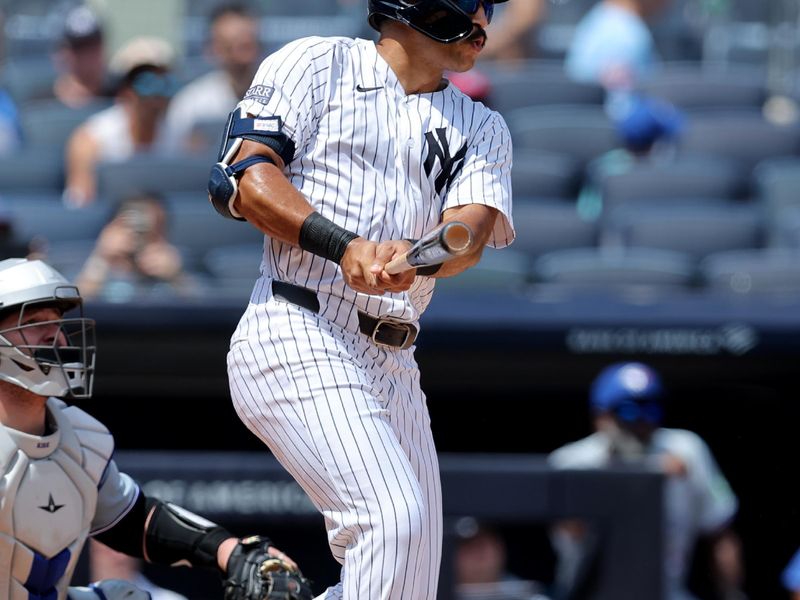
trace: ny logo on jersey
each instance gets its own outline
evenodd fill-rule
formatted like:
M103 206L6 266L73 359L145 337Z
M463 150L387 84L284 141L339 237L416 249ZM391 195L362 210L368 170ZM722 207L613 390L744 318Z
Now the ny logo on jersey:
M462 167L467 150L467 145L466 141L456 154L451 156L445 128L436 128L435 133L431 131L425 134L428 145L428 154L424 164L426 175L430 176L438 156L441 167L441 173L436 177L435 184L436 193L440 194L443 189L451 184Z

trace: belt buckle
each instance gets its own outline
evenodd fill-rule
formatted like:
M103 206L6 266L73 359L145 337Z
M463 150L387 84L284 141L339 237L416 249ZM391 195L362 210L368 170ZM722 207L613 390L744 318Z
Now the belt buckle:
M411 335L411 328L409 325L388 319L378 319L378 320L372 333L371 338L372 342L379 346L393 348L405 348ZM385 343L378 340L376 338L382 325L390 325L396 327L401 327L405 329L405 335L401 344L395 346L395 345Z

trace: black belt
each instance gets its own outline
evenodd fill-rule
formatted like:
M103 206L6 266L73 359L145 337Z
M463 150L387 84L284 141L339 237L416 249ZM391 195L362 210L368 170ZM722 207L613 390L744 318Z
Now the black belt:
M374 317L358 310L359 330L377 344L396 348L405 349L413 345L418 333L418 329L414 324ZM316 293L306 288L276 280L272 280L272 293L277 298L304 308L314 313L320 313L320 304Z

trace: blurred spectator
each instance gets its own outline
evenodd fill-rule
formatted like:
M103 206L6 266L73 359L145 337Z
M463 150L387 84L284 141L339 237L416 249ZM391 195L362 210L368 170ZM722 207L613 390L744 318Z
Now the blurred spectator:
M666 600L688 600L694 598L685 587L687 576L698 536L708 536L712 544L713 578L721 597L727 599L745 599L740 590L743 578L740 541L729 525L737 513L738 501L716 463L706 443L695 432L660 427L663 412L662 403L665 393L660 377L652 368L640 363L618 363L605 368L592 384L590 396L595 434L554 451L549 458L552 467L562 469L590 469L629 464L649 466L665 473L665 539L664 558ZM591 537L591 525L572 522L557 525L553 536L554 548L558 556L557 583L562 593L576 585L575 577L580 561L587 558L585 544Z
M141 590L149 593L152 600L187 600L184 596L156 585L142 574L142 561L138 559L116 551L94 539L90 539L89 546L89 573L91 581L98 581L108 579L116 579L128 581L134 584Z
M59 45L53 57L58 74L48 95L35 98L40 99L54 98L69 108L77 109L88 105L107 94L106 85L106 74L104 50L104 35L100 22L95 14L88 6L80 5L71 10L66 16Z
M578 213L585 221L593 221L600 217L603 207L603 201L598 181L607 175L616 175L628 172L641 162L649 160L670 160L677 149L677 144L685 125L685 116L675 106L665 101L635 93L616 92L611 94L606 106L607 112L614 125L620 147L610 151L593 160L589 166L585 184L579 195L577 206Z
M800 550L798 550L784 570L782 574L782 580L784 587L791 593L790 600L800 600Z
M19 119L19 114L15 104L9 94L0 87L0 156L9 154L19 147L21 140L21 129Z
M167 240L168 216L163 200L157 194L144 194L131 197L121 202L108 224L103 228L91 253L76 279L76 283L85 298L101 297L111 301L126 301L136 297L160 295L175 296L187 296L196 294L196 283L191 275L184 271L183 261L179 250Z
M242 4L223 4L214 11L209 19L210 35L208 52L212 61L217 64L218 68L188 84L176 95L169 107L166 119L166 139L171 149L195 152L216 149L223 124L229 113L245 95L253 79L261 57L257 19ZM195 129L198 124L219 122L211 140Z
M506 543L500 534L491 527L470 517L466 517L459 520L456 524L457 543L455 561L456 600L535 600L544 598L537 593L538 586L533 582L524 580L507 571Z
M565 60L566 73L576 81L601 84L608 89L631 89L638 81L649 76L660 61L647 20L654 17L667 7L671 0L601 0L579 22Z
M29 251L28 244L22 243L15 238L14 229L14 220L10 210L6 206L1 197L0 199L0 260L7 258L23 256L27 255Z
M536 44L535 37L538 26L546 16L546 4L544 0L525 0L521 2L511 2L499 7L497 18L488 37L487 43L480 56L482 60L514 61L534 58L536 54Z
M14 102L10 95L2 87L2 79L0 79L0 156L7 154L14 150L20 145L21 139L21 129L18 111ZM4 15L1 7L0 10L0 69L4 63L4 57L5 39L4 35L5 27Z
M477 67L465 72L448 72L446 76L454 86L473 100L483 103L490 107L491 103L491 80Z
M139 37L128 42L111 58L110 70L118 79L116 101L114 105L92 116L71 135L67 145L66 158L66 186L64 200L69 205L78 207L93 203L96 193L96 165L101 161L124 161L138 152L154 152L163 147L162 134L162 122L169 100L176 91L177 83L170 71L174 60L174 53L167 41L149 37Z

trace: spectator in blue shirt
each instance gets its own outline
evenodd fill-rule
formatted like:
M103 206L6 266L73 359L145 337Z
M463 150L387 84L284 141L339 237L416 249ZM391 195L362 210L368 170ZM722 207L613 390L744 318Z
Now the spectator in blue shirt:
M8 154L19 146L21 138L18 111L12 99L4 90L0 89L0 156Z
M601 84L608 89L632 88L637 81L649 76L660 61L647 20L661 12L671 0L602 0L590 10L578 24L565 61L566 73L576 81Z
M7 154L19 146L21 139L21 131L17 109L10 95L0 87L0 156ZM3 63L4 31L4 18L2 10L0 8L0 67Z

